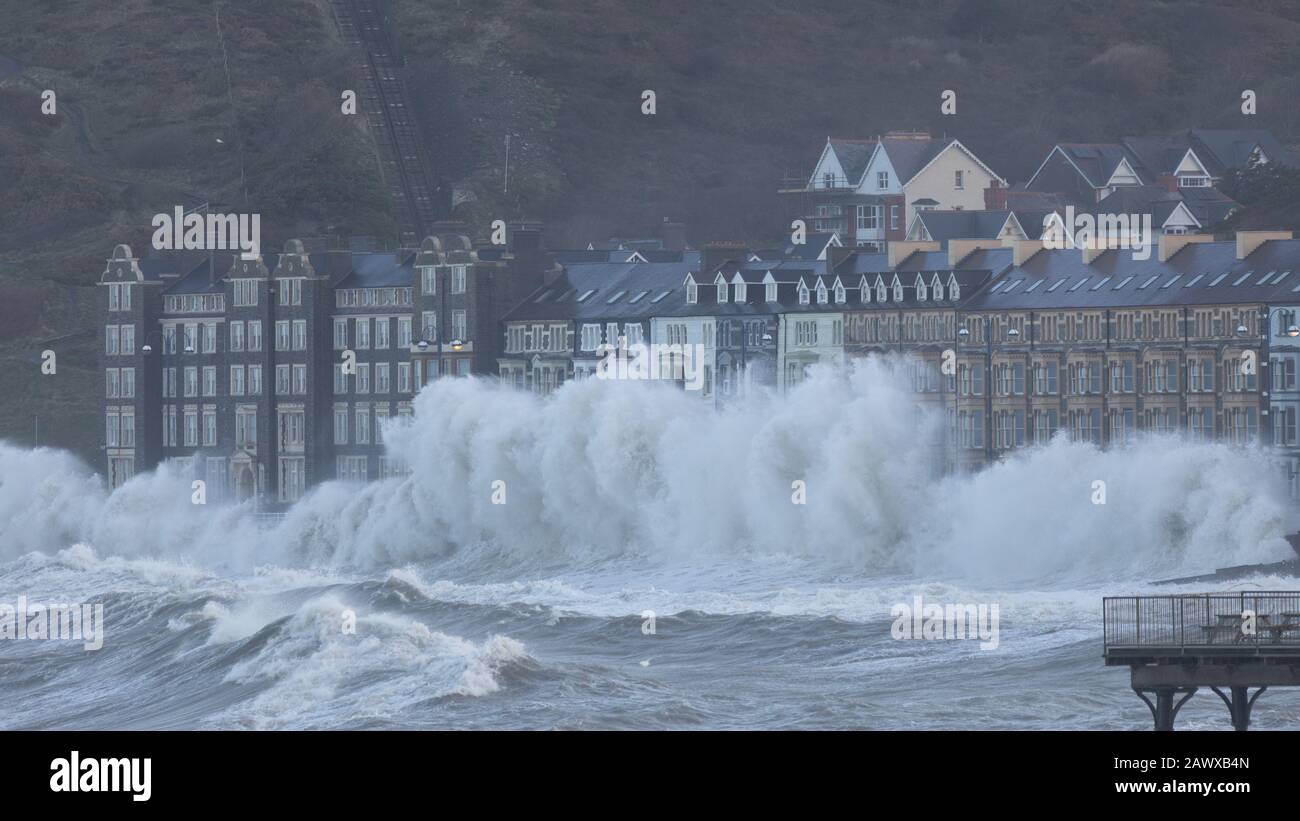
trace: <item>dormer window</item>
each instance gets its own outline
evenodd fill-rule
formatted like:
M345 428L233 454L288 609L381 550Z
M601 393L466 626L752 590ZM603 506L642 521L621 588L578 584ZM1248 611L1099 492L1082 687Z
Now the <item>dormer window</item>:
M960 287L954 276L950 277L949 284L948 283L949 298L954 301L960 300Z
M876 288L876 301L883 304L883 303L887 302L888 296L886 287L883 281L878 281Z
M860 296L860 301L865 304L870 303L871 299L871 288L866 278L864 276L860 281L858 288Z
M902 303L903 299L903 287L900 281L896 277L893 283L893 301Z
M746 285L743 281L735 283L735 302L740 303L747 302Z
M777 283L767 283L765 287L765 300L770 303L777 302Z
M806 305L810 303L810 292L806 284L801 282L799 286L798 297L799 295L799 304Z
M927 288L922 277L918 276L915 283L916 299L919 301L926 301L927 297Z
M828 290L824 283L819 283L817 287L817 300L819 304L826 304L828 300Z
M930 289L934 300L938 301L942 301L944 297L943 284L936 273L932 280Z
M697 304L697 284L693 282L688 282L686 288L686 300L688 304Z
M844 304L846 301L846 288L841 284L837 284L835 287L835 302L838 304Z
M728 290L725 282L719 282L716 286L716 296L718 304L725 304L728 300Z

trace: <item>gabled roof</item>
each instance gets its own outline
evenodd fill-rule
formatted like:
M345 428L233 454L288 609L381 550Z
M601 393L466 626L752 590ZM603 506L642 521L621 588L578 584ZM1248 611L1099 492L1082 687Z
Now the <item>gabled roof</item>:
M1093 188L1101 188L1105 186L1122 162L1127 159L1134 170L1140 174L1136 159L1123 145L1114 143L1057 143L1025 185L1030 187L1038 175L1054 155L1058 154L1065 158Z
M923 225L931 240L936 241L945 246L949 239L996 239L1009 219L1014 217L1010 210L927 210L916 213L915 219Z
M1192 129L1189 133L1192 142L1198 149L1198 156L1209 166L1212 174L1219 176L1229 170L1246 168L1256 147L1261 148L1270 161L1277 162L1292 166L1299 164L1295 155L1285 149L1268 129Z
M849 185L856 185L861 179L875 147L875 140L864 140L833 138L828 137L827 148L834 153L837 159Z

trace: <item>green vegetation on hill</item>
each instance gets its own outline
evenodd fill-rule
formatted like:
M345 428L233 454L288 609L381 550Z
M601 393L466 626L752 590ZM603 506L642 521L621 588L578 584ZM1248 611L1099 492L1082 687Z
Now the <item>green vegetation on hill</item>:
M361 121L341 115L340 92L347 87L347 56L338 39L326 0L113 0L45 0L36 4L8 0L0 17L0 65L17 63L17 70L0 71L0 366L7 375L0 397L0 437L29 445L35 438L35 416L41 415L42 442L70 448L97 464L100 424L93 395L98 335L52 343L60 358L58 375L36 379L39 352L47 340L94 328L93 288L114 244L127 241L138 255L146 254L152 215L207 200L228 210L260 213L267 246L291 236L330 234L396 235L387 197L378 177L373 144ZM56 91L57 116L41 114L41 91ZM241 184L241 156L248 192Z
M568 244L613 235L646 235L665 215L687 220L694 238L775 239L784 224L775 192L786 173L809 173L827 136L868 137L893 129L921 129L958 136L995 170L1014 181L1026 179L1056 141L1102 141L1193 126L1269 128L1286 143L1300 141L1300 6L1292 0L1186 0L1174 3L1154 0L934 0L900 3L895 0L662 0L632 4L613 0L394 0L408 60L444 66L464 93L452 96L453 118L470 130L443 146L474 186L477 202L463 211L473 219L516 210L547 217L550 236ZM527 200L501 195L505 133L512 133L511 179L526 175L540 198ZM1249 87L1259 95L1258 115L1245 118L1240 111L1240 93ZM940 96L946 88L958 92L957 115L940 115ZM657 115L641 115L641 93L648 88L657 92ZM424 72L426 96L441 96L439 72Z
M708 0L392 0L415 110L432 147L436 175L459 191L456 215L480 230L493 218L544 218L552 246L649 233L665 216L687 221L694 242L718 237L774 242L785 224L776 192L785 174L810 172L826 136L873 136L892 129L925 129L958 136L994 169L1014 181L1025 179L1057 140L1096 141L1196 126L1269 128L1288 145L1300 139L1300 6L1292 0L1092 0L1086 4L1063 0ZM94 329L92 288L114 243L126 242L143 254L152 214L202 199L261 214L268 248L288 236L397 233L362 118L341 115L339 93L352 85L327 0L0 0L0 372L0 437L29 443L40 413L44 442L69 447L97 463L100 431L93 392L98 336L59 342L60 375L34 382L39 348L51 338ZM1294 201L1260 194L1246 217L1252 226L1293 225ZM1242 117L1239 94L1248 87L1258 94L1258 116ZM40 91L58 92L58 116L40 115ZM958 92L956 116L939 114L944 89ZM641 114L642 92L656 93L657 114ZM509 184L505 178L505 136L510 135Z

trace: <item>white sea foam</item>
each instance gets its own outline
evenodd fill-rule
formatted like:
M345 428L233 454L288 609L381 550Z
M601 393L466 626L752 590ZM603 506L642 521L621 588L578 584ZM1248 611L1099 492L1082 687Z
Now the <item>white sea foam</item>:
M798 557L866 576L897 573L933 578L970 577L998 583L1100 581L1286 558L1287 506L1266 455L1261 450L1153 439L1108 452L1062 440L1024 452L977 475L935 479L928 468L933 452L933 421L917 413L904 382L889 364L872 359L843 372L820 372L786 397L765 397L719 409L671 386L591 380L569 384L547 400L475 379L441 380L417 396L415 421L385 427L389 452L410 461L411 476L365 484L325 483L300 501L276 529L259 531L245 508L191 505L188 480L164 469L137 477L111 495L66 453L0 446L0 559L86 542L101 556L152 557L248 569L261 565L366 569L449 558L463 567L519 579L531 567L589 568L624 558L659 568L769 556ZM1092 481L1107 482L1106 505L1093 504ZM806 484L807 504L791 504L792 483ZM493 482L506 482L506 505L492 504Z

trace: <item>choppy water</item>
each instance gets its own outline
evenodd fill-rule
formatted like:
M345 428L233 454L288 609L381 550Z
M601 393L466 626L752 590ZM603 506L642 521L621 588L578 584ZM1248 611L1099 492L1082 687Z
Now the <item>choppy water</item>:
M1101 596L1155 591L1147 581L1229 565L1287 558L1288 510L1257 453L1159 440L1107 454L1061 441L973 477L933 480L925 469L923 430L888 371L876 364L849 375L823 375L790 397L717 412L668 388L577 383L547 402L464 380L439 384L418 397L416 425L388 430L389 447L412 461L409 479L319 488L273 530L260 530L243 509L192 506L189 483L165 472L139 478L111 495L65 454L0 447L0 602L102 602L107 622L104 648L88 652L70 641L0 641L0 728L1149 728L1148 710L1127 688L1127 672L1101 665ZM985 651L974 641L896 641L891 608L921 595L929 603L997 603L999 647ZM1255 705L1255 728L1300 726L1297 698L1271 690ZM1180 714L1179 727L1227 728L1226 708L1211 694L1200 694ZM1294 581L1258 578L1218 588L1287 589ZM790 504L792 479L806 481L807 505ZM491 504L492 481L507 481L507 504ZM1092 503L1093 480L1107 481L1106 505ZM342 629L350 610L356 632Z

